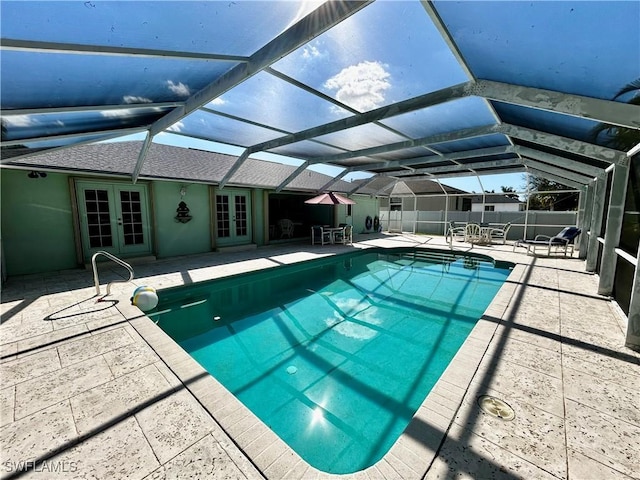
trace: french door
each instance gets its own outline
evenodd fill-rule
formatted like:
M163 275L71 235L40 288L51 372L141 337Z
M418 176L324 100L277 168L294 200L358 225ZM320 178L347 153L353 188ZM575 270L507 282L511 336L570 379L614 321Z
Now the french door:
M227 245L247 243L251 242L251 218L250 199L249 192L243 191L234 191L226 189L224 192L217 192L215 196L215 206L216 222L215 227L217 244L224 246Z
M112 184L107 183L78 181L77 186L77 195L83 251L84 258L87 262L95 252L103 250L118 256L128 257L138 255L151 254L150 228L147 201L147 189L145 185Z

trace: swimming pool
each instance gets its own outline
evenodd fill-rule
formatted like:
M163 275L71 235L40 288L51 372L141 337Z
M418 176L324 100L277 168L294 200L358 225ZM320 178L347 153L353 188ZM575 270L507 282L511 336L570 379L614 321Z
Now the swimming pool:
M495 266L487 257L446 254L421 250L404 250L368 252L310 262L160 292L161 301L156 312L148 313L169 335L311 465L324 472L347 473L360 470L378 461L396 440L457 351L510 272L506 265Z

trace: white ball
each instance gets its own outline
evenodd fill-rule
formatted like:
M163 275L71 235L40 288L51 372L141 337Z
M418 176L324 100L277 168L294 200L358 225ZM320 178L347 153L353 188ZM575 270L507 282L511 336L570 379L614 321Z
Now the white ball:
M153 309L157 306L158 302L158 297L155 290L151 287L140 287L136 289L136 290L132 299L132 303L145 312Z

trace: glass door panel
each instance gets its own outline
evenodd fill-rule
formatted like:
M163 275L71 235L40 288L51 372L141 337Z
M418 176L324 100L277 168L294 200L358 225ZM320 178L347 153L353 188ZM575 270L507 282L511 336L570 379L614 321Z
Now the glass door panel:
M216 228L215 228L218 244L223 246L227 245L247 243L251 241L250 216L249 193L241 191L234 191L225 189L225 193L217 193L215 199Z
M108 197L108 191L100 189L86 189L84 192L84 199L86 211L89 244L90 248L105 248L114 247L113 242L111 221L112 221L110 212L111 210Z
M149 237L150 226L147 211L146 186L142 185L130 186L92 182L77 182L78 206L83 253L86 261L90 260L92 255L98 251L103 250L118 256L128 256L136 254L151 254L151 245Z
M235 195L235 217L236 237L242 237L247 236L248 229L247 216L247 197L243 195Z
M119 250L121 254L137 254L150 253L149 228L149 224L146 205L146 187L141 185L131 186L116 186L114 188L114 195L118 200L118 216L117 221L119 229L119 240L120 246Z
M229 195L216 195L216 229L218 238L227 238L231 236L230 225Z

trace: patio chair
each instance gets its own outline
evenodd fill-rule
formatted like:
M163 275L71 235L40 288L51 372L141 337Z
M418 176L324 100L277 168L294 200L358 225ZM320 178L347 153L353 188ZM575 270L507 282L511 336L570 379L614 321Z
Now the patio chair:
M483 237L481 233L481 229L480 224L470 223L465 226L465 241L471 243L480 243L483 241Z
M334 243L352 244L352 226L345 224L338 225L343 229L334 232Z
M289 219L281 219L278 223L279 228L281 233L280 237L281 239L286 237L291 238L292 238L293 233L294 229L294 225L292 221Z
M319 225L311 226L311 233L312 245L317 244L325 245L331 243L330 232L324 231L323 227Z
M534 240L524 240L522 239L515 242L513 250L515 251L516 246L527 247L527 254L533 253L534 256L537 248L547 249L547 255L551 255L551 249L554 248L555 253L562 252L565 257L568 252L571 257L573 255L574 243L575 238L581 233L581 229L574 226L570 227L566 227L559 233L555 236L551 237L544 235L537 235Z
M460 225L453 222L448 222L448 229L446 234L446 238L449 244L451 245L455 237L460 241L465 241L465 229L466 229L465 225Z
M491 243L494 239L501 240L503 245L506 244L506 240L508 232L511 227L510 221L501 227L491 228L489 231L488 236Z

